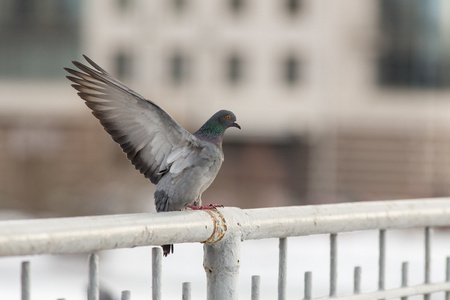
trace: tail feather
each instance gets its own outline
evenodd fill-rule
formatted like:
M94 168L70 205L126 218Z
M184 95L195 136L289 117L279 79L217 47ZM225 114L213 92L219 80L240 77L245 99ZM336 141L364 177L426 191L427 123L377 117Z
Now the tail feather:
M161 246L163 250L163 253L164 257L167 257L168 254L173 253L174 249L174 245L172 244L166 244L168 245L163 245Z
M154 194L155 203L155 207L157 211L157 212L161 212L168 211L169 209L169 197L166 191L157 189ZM164 257L166 257L171 253L173 253L174 249L174 245L172 244L161 245L162 248Z

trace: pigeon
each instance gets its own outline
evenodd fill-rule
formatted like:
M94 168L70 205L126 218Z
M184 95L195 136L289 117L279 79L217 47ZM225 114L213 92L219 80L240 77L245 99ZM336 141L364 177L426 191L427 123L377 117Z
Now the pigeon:
M208 208L201 205L201 195L211 184L218 173L224 159L222 144L224 133L229 127L241 128L236 121L236 117L233 112L226 110L221 110L216 113L192 135L180 125L165 111L152 101L146 99L113 77L84 54L83 56L90 66L85 65L77 61L71 61L79 69L64 68L70 75L66 77L73 82L72 86L78 93L104 128L120 146L137 170L157 186L154 195L155 205L157 212L178 211L189 208L196 209ZM173 252L173 245L162 245L164 257Z

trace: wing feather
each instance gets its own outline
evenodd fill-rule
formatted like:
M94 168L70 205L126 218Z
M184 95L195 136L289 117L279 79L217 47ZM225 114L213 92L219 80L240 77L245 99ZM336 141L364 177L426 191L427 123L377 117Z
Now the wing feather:
M87 61L93 68L76 61L72 62L79 70L67 68L64 69L71 74L66 77L74 83L73 87L91 110L93 114L100 122L104 128L121 147L134 166L155 185L167 171L170 166L176 162L177 158L182 160L177 165L176 172L190 166L187 160L189 149L196 150L198 140L177 123L173 118L157 105L143 97L112 77L103 69L86 56L84 56Z

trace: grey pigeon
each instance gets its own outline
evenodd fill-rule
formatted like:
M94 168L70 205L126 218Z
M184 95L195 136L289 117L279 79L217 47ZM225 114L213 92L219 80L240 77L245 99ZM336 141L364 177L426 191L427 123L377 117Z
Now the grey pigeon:
M80 71L68 68L64 70L75 76L67 76L78 93L104 128L121 147L135 168L153 183L157 185L154 195L156 208L158 212L183 210L188 207L197 208L201 205L201 195L208 188L215 178L223 161L222 143L225 130L230 127L241 128L236 122L236 116L231 111L223 110L216 113L194 134L189 133L161 108L153 102L146 99L109 75L108 73L86 56L83 57L93 68L76 61L72 62ZM162 245L165 257L173 251L173 245Z

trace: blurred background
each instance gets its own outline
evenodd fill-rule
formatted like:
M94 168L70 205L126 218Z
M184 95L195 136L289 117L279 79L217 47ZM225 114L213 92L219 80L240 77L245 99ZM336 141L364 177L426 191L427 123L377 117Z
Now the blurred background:
M243 130L228 130L224 141L225 162L216 180L203 196L203 203L219 203L242 208L441 196L449 196L450 189L450 2L409 0L336 1L320 0L228 0L214 1L180 0L160 1L129 0L99 1L49 0L2 0L0 6L0 209L4 212L19 211L44 216L68 216L152 211L154 186L138 173L72 89L63 69L85 54L133 89L161 106L191 132L197 130L210 115L223 108L234 111Z

